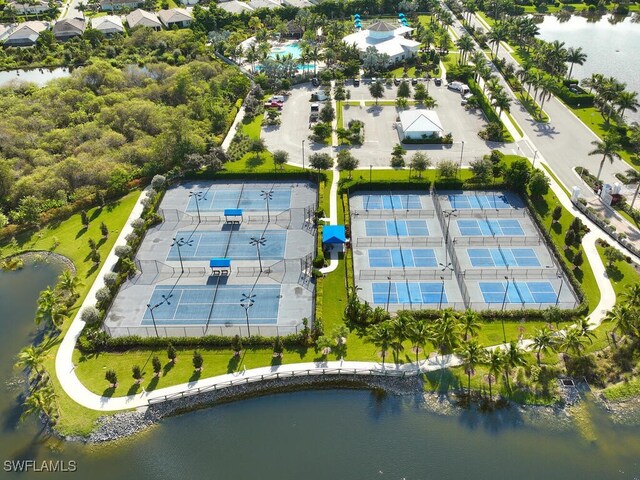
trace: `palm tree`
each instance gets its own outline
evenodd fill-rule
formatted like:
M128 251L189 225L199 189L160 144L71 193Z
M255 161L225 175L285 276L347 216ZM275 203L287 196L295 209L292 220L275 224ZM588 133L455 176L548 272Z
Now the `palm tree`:
M416 355L416 365L418 365L419 359L419 353L421 349L426 352L426 344L432 339L432 331L427 322L422 319L418 319L414 317L414 321L409 327L407 334L407 339L411 341L413 349ZM426 359L426 353L425 354Z
M442 312L440 317L436 319L433 325L433 332L434 342L441 354L449 353L455 350L458 342L460 325L458 319L455 314L451 309L447 309Z
M596 148L589 153L589 155L603 155L600 164L596 180L598 184L604 163L608 159L612 164L615 158L620 159L620 155L616 151L621 148L619 139L616 135L606 134L602 141L595 140L590 143L596 147Z
M511 101L506 93L500 92L500 93L492 95L493 99L493 104L497 111L496 112L499 117L503 111L510 112L510 107Z
M55 393L51 387L44 387L46 388L41 388L34 391L25 399L24 406L24 410L20 418L23 420L28 416L33 414L40 415L41 412L48 418L52 417L54 413L55 397Z
M466 342L462 347L457 350L457 355L461 358L464 370L468 377L468 396L471 397L471 376L475 374L475 370L478 365L484 362L486 356L486 352L483 347L478 344L477 340L474 339Z
M45 288L41 293L38 300L38 308L36 313L35 322L37 326L43 323L48 326L51 326L57 328L61 325L64 317L64 312L62 307L59 302L59 298L56 291L50 287Z
M391 321L393 337L391 344L394 354L396 363L399 363L399 354L403 349L403 343L407 336L410 326L413 322L413 317L410 312L402 311Z
M567 50L566 60L570 64L570 68L568 73L567 78L571 78L573 68L574 64L583 65L587 59L587 55L583 51L581 47L576 48L570 47Z
M541 93L540 100L541 100L540 107L541 113L544 106L545 100L551 97L551 92L555 85L555 83L553 79L547 76L543 78L539 85L539 89Z
M536 351L537 362L539 366L541 362L541 352L546 353L549 349L553 349L555 345L555 339L551 330L547 326L543 326L541 329L537 330L535 334L532 339L533 343L532 344Z
M638 195L640 188L640 171L633 169L628 169L626 172L626 176L630 184L637 184L632 201L629 208L633 211L634 205ZM638 285L637 283L633 285Z
M588 339L590 344L593 344L593 340L596 336L587 318L583 316L578 322L575 326L579 331L582 337Z
M511 390L509 378L511 374L512 369L522 366L526 365L525 353L523 349L519 347L516 341L511 341L507 346L504 356L504 374L508 389L511 394Z
M628 303L616 303L612 310L608 311L605 317L605 320L610 321L614 324L613 332L618 332L623 335L628 335L635 338L640 338L640 323L638 320L638 312L637 308L633 307Z
M500 42L504 41L507 37L507 33L506 29L504 25L496 25L489 31L488 35L489 43L495 46L495 50L494 59L497 58ZM490 52L493 54L493 47Z
M637 112L640 105L638 101L638 93L634 91L621 91L618 95L614 102L618 108L617 113L623 120L624 114L627 109L633 112Z
M633 307L640 307L640 284L634 283L635 284L628 285L624 294L623 292L623 296L626 301L626 303Z
M461 333L464 340L469 340L477 335L481 327L478 313L468 308L459 318Z
M38 377L41 373L41 369L44 359L44 355L46 351L42 348L42 344L37 346L31 345L23 348L18 354L15 366L26 368L35 372Z
M258 45L254 42L252 42L245 51L245 59L251 66L251 72L254 73L255 69L254 67L256 62L260 59L260 54Z
M58 278L57 288L62 292L71 297L75 296L76 290L82 283L78 277L74 275L70 270L66 269L61 274Z
M460 54L460 63L463 65L466 65L467 55L474 50L474 43L472 37L466 33L456 41L456 46L458 47Z
M383 366L384 366L387 351L394 337L392 328L388 320L373 327L368 337L368 339L374 346L378 348L381 354Z
M487 358L489 391L490 395L490 400L492 403L492 378L497 379L499 375L504 369L505 359L504 354L500 348L495 348L490 350Z
M566 353L571 352L577 356L581 356L583 351L585 348L584 342L584 338L580 329L575 326L571 326L565 330L560 343L560 348Z

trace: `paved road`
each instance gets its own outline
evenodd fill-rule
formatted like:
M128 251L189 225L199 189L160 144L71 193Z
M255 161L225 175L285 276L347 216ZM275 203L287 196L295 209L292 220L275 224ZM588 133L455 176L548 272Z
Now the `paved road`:
M84 18L83 12L79 11L78 8L81 3L85 3L81 0L67 0L61 8L60 13L59 20L66 18L75 18L77 17Z
M585 125L563 104L554 96L545 102L544 109L551 120L546 124L537 123L517 101L511 91L507 89L514 100L512 107L512 115L525 134L523 139L519 143L520 150L531 158L537 150L539 156L544 158L561 181L569 188L576 185L581 187L583 195L588 199L596 196L589 189L586 184L579 179L572 169L578 166L586 167L595 174L599 167L600 157L587 155L594 148L590 143L599 138ZM617 181L614 174L630 168L627 163L621 160L615 160L613 164L606 161L601 177L605 182L610 183ZM498 57L503 58L517 66L516 62L507 50L501 45L498 52ZM477 28L487 29L474 15L471 24ZM456 22L455 29L462 29L460 23ZM501 82L506 85L502 77Z

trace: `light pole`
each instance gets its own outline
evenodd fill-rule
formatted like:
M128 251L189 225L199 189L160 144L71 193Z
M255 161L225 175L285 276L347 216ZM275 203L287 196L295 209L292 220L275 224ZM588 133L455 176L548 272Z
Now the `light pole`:
M159 336L155 319L154 315L153 310L161 304L156 304L156 305L152 307L150 304L147 304L147 308L149 309L154 327L155 332L157 337L159 338Z
M537 149L536 151L535 149L534 156L532 163L532 168L535 168L535 163L538 153Z
M242 296L240 305L245 311L246 322L248 331L248 337L251 337L250 330L249 318L248 313L249 309L254 305L255 301L255 294L247 294L243 293Z
M259 262L260 272L262 273L263 270L261 261L260 246L264 246L266 244L266 240L265 238L261 236L262 237L251 237L250 242L249 240L250 245L255 246L257 250L257 253Z
M191 191L189 194L189 198L194 197L195 199L196 206L198 218L198 224L202 223L201 222L201 216L199 208L199 201L204 199L205 200L206 200L206 196L205 192L199 191Z
M180 239L173 238L173 242L171 245L172 247L175 246L177 247L178 254L181 267L181 273L184 273L183 261L182 259L181 252L180 248L183 246L192 246L193 244L193 239L185 240L184 237L178 238Z
M508 282L506 284L505 293L503 299L501 311L503 312L505 307L509 285L509 277L505 275L504 279ZM503 334L503 340L505 344L506 342L506 333L504 323L504 317L505 316L501 315L501 319Z
M443 299L444 291L444 278L442 275L440 278L442 283L441 284L441 291L440 295L439 304L438 310L441 310L442 303Z
M269 203L271 199L272 201L274 191L272 189L267 191L263 189L260 193L261 197L266 200L267 211L268 217L268 223L270 223L270 214Z
M371 186L372 178L372 166L370 163L370 177L369 182Z
M460 175L462 175L461 173L463 158L464 147L465 143L464 141L465 140L461 141L461 150L459 166Z
M305 141L303 138L302 143L302 165L303 171L305 168L305 151L304 147L305 145Z
M454 208L453 210L443 211L443 216L447 217L447 224L445 238L445 243L448 242L449 237L449 233L450 223L451 216L457 217L457 209Z
M563 287L562 274L557 274L557 277L560 281L560 285L555 305L558 306L559 302L560 295Z
M389 311L390 296L391 286L391 277L389 276L387 277L388 283L388 292L386 306L386 310L388 314Z

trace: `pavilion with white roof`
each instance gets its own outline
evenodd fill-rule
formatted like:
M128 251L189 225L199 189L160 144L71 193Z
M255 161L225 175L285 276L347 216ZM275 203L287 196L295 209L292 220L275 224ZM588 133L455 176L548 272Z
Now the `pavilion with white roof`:
M354 45L360 52L364 53L368 47L374 47L379 53L383 53L389 55L391 64L413 57L417 54L420 43L404 36L414 29L406 26L396 26L386 22L380 21L371 25L368 29L364 29L344 37L343 41L348 44Z

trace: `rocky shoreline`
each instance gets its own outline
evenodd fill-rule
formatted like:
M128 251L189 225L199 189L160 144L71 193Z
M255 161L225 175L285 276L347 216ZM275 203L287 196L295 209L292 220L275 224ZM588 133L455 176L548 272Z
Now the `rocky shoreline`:
M76 273L76 268L73 262L68 257L51 251L43 250L37 250L33 251L28 251L15 254L6 258L8 259L17 257L26 262L41 263L47 263L54 262L62 264L64 268L70 270L74 276Z
M116 440L140 433L158 423L162 418L203 408L221 403L269 394L314 389L347 388L376 390L395 395L418 395L422 393L422 383L417 376L398 377L384 376L340 375L324 375L322 376L305 376L289 377L233 386L154 404L144 409L101 417L94 431L87 437L65 437L65 440L89 443L102 443Z

